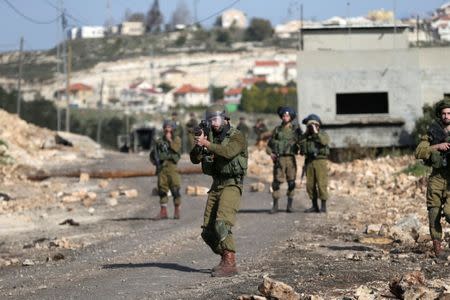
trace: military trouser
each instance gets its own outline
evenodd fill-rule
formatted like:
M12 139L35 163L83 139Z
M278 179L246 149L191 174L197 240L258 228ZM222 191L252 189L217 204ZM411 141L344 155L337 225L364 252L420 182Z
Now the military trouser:
M180 185L180 176L177 170L175 163L169 161L165 161L162 168L158 174L158 191L160 198L160 205L167 205L168 201L168 196L167 196L169 189L171 192L174 200L174 204L177 205L181 204Z
M273 172L273 176L272 189L273 189L272 196L274 200L280 199L281 195L279 190L281 184L287 181L288 187L287 194L288 198L292 198L295 193L295 182L297 170L296 160L295 156L291 155L289 156L280 156L274 164Z
M328 178L327 159L315 159L313 160L305 161L306 165L306 187L307 193L311 200L316 200L319 198L324 201L328 200L329 197L327 189L328 182Z
M242 184L226 183L219 185L214 181L211 189L208 193L208 197L204 214L203 230L201 235L206 244L211 248L214 253L221 255L226 250L233 252L236 252L235 243L231 229L234 225L236 221L236 215L239 209L242 192Z
M427 191L426 200L427 198L427 206L429 222L430 233L432 240L442 240L442 233L441 218L443 213L446 221L450 224L450 186L448 183L450 176L444 176L440 174L433 172L430 176L428 180Z

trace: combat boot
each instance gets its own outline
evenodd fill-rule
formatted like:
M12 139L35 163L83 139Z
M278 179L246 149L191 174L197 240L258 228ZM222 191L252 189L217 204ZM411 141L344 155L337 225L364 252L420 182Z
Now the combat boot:
M178 203L176 206L175 204L174 213L174 219L180 219L180 206Z
M312 199L312 207L303 211L306 213L319 213L320 211L318 206L317 199Z
M289 197L288 196L287 205L286 211L287 213L291 213L293 212L292 205L293 202L293 198Z
M278 199L273 199L273 205L270 211L270 214L273 214L278 213Z
M325 200L321 200L321 207L320 212L323 213L327 213L326 201Z
M238 272L236 265L235 253L227 250L224 250L224 252L222 258L222 265L219 264L218 268L211 273L211 276L216 277L227 277L232 276L237 274Z
M221 254L221 260L218 265L215 266L211 269L212 273L213 273L220 269L222 266L224 262L224 256L225 255Z
M168 219L167 207L162 205L160 209L160 211L158 215L154 218L152 219L155 220L159 220Z

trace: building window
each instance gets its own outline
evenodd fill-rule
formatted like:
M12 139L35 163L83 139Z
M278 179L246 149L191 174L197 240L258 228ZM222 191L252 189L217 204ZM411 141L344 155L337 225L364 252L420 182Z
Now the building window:
M388 92L371 92L369 93L340 93L336 94L336 114L385 114L389 112Z
M450 99L450 93L444 93L444 98L446 99Z

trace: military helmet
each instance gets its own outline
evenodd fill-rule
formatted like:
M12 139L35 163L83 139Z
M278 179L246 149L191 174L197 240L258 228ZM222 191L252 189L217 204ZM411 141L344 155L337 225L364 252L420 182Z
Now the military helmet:
M225 119L229 119L229 116L228 111L224 105L217 104L213 104L206 109L205 114L205 119L208 120L212 118L212 117L219 116L223 117Z
M441 118L441 114L442 110L446 108L450 108L450 99L443 99L439 101L435 104L435 114L437 118Z
M322 123L321 120L319 116L315 114L311 114L309 115L305 118L302 120L302 124L303 124L307 125L310 121L314 121L320 125L321 127Z
M163 130L166 127L171 127L173 130L176 126L175 123L173 121L166 119L163 122Z
M288 114L291 116L291 120L295 119L296 117L296 112L291 107L283 106L285 107L281 106L277 109L277 113L281 119L283 115L287 113Z

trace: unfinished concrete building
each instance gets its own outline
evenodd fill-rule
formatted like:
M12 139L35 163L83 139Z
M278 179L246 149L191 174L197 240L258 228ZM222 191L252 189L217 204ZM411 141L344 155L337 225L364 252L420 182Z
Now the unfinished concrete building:
M414 142L411 135L416 119L422 115L422 108L425 103L433 103L450 94L450 48L408 48L403 40L407 38L404 33L390 37L390 43L384 43L382 47L371 47L367 37L358 38L354 36L348 48L343 47L344 43L328 43L327 50L313 49L298 52L298 109L300 117L314 112L321 117L325 128L332 138L332 148L340 148L356 145L367 147L383 147L412 145ZM386 37L385 27L380 34L380 40ZM322 31L320 41L326 40ZM305 49L309 49L306 43L309 39L305 37ZM339 45L339 49L333 49L333 45ZM364 49L365 42L369 47ZM333 36L331 41L336 41Z

